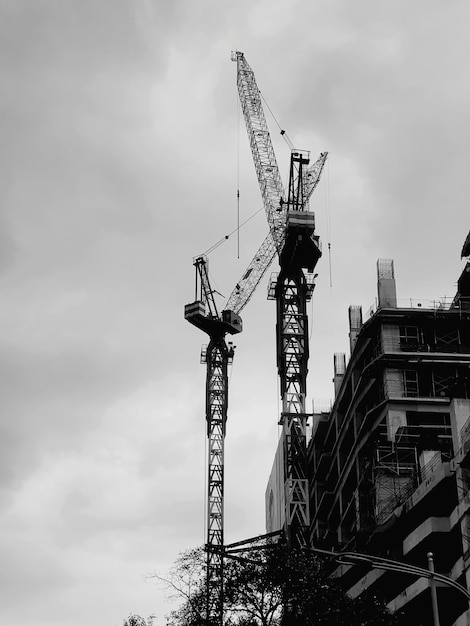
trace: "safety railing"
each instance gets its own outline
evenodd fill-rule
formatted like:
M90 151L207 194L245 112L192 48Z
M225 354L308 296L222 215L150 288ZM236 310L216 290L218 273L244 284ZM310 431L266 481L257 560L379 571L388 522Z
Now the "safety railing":
M462 308L462 310L468 310L468 303L465 298L456 303L453 297L445 296L437 299L422 299L418 298L402 299L398 299L395 307L381 307L377 299L376 299L374 303L368 310L365 316L365 321L381 308L419 309L430 310L445 310Z
M421 468L422 469L404 483L399 486L394 494L377 510L377 523L381 524L387 520L395 509L401 505L415 492L419 485L425 482L443 463L441 454L437 453L430 461Z

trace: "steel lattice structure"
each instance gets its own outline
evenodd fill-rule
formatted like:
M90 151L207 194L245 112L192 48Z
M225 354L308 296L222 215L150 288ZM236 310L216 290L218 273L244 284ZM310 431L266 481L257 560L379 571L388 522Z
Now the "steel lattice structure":
M280 422L282 426L284 470L285 528L289 542L299 546L305 545L309 520L309 505L306 460L306 432L308 415L305 406L308 366L308 322L306 308L308 288L302 269L290 275L281 271L276 285L278 356L278 369L281 387L282 409Z
M224 509L223 505L224 487L224 443L226 430L228 381L227 367L233 358L233 347L228 347L223 337L212 337L205 357L207 364L207 385L206 410L208 445L207 543L206 610L208 618L208 624L219 624L223 611L223 557L224 535Z
M277 304L277 355L282 401L281 423L282 427L284 469L285 533L291 545L305 545L309 520L309 505L306 463L306 431L308 416L305 406L308 366L308 323L306 304L313 292L313 280L307 281L303 269L312 273L321 254L319 238L315 234L314 214L308 211L309 198L318 184L328 153L322 153L315 163L309 167L309 152L292 150L287 195L284 190L264 115L260 93L252 70L241 52L234 52L231 58L237 62L237 85L256 172L270 231L265 241L229 299L230 308L236 310L247 284L259 281L277 252L281 269L273 291Z
M242 52L234 51L231 58L237 63L237 87L263 203L269 228L269 233L254 256L252 261L232 292L224 308L239 313L249 300L260 281L272 262L276 254L281 254L287 231L288 212L289 202L284 189L263 109L261 95L253 72ZM302 169L301 180L304 206L295 210L307 210L308 200L318 183L327 157L325 151L311 167ZM294 208L291 204L290 209Z
M306 280L305 269L312 273L321 254L319 238L315 235L314 215L308 211L308 200L319 179L313 184L307 175L308 155L301 152L293 152L291 156L285 241L279 260L281 268L274 290L277 310L277 358L282 406L280 422L282 429L284 472L285 530L289 542L296 547L304 546L307 542L309 523L309 496L306 457L306 433L308 417L305 404L306 398L309 351L307 303L313 292L313 282ZM324 161L315 164L321 174Z
M197 257L194 262L196 269L196 300L185 306L185 319L209 335L210 341L201 361L206 364L206 413L208 444L207 536L206 619L208 626L223 626L224 484L224 446L228 401L228 366L233 358L233 345L225 341L226 335L242 332L242 322L238 314L248 302L275 255L279 255L281 270L274 292L278 305L278 364L281 381L283 409L281 417L285 450L286 530L291 542L303 544L304 530L308 522L308 491L305 474L305 433L306 427L305 398L308 352L306 302L313 289L312 281L306 281L302 268L312 271L320 255L318 238L314 234L313 214L306 212L309 198L318 183L327 156L324 152L310 168L307 153L293 151L291 157L291 172L287 198L284 191L261 102L261 97L252 71L241 52L234 52L231 58L237 62L237 85L269 228L268 234L230 296L222 314L218 313L209 279L206 257Z
M240 317L232 312L224 310L219 316L209 279L207 257L197 257L194 262L196 269L196 300L185 306L185 319L209 335L210 340L208 346L201 354L201 362L206 364L206 417L208 444L207 467L206 551L207 555L206 586L206 623L210 626L221 626L223 617L223 557L224 535L224 444L226 429L228 398L228 367L233 360L234 350L232 343L224 341L227 334L241 333L242 325Z
M268 223L271 234L278 250L280 250L285 232L286 212L282 201L284 197L284 190L275 155L263 110L260 93L252 70L241 51L232 52L232 60L237 62L237 86L241 105L262 197Z

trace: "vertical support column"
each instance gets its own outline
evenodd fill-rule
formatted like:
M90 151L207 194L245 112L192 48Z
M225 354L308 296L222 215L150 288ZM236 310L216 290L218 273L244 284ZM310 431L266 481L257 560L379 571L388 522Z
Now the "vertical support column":
M394 264L392 259L378 259L377 264L377 279L378 301L379 307L396 308L397 304L396 286L394 272Z
M309 352L308 347L308 322L306 310L307 288L303 271L299 269L292 275L287 275L281 271L278 280L276 292L277 306L277 353L282 403L281 419L284 455L285 525L288 539L292 546L301 546L307 543L309 524L309 499L306 460L306 439L307 415L305 409L307 368Z
M351 305L348 310L349 318L349 331L350 349L350 353L352 354L356 345L357 337L362 327L362 306L357 306Z
M206 617L208 626L221 626L223 621L223 522L224 508L223 504L224 488L224 443L226 428L228 392L228 361L233 355L233 349L229 350L223 337L212 337L207 350L207 382L206 411L208 446L208 489L207 512L207 532Z
M436 583L434 575L434 566L433 555L432 551L427 553L428 567L429 571L431 575L429 580L430 584L431 596L433 618L433 622L434 626L440 626L440 625L437 596Z

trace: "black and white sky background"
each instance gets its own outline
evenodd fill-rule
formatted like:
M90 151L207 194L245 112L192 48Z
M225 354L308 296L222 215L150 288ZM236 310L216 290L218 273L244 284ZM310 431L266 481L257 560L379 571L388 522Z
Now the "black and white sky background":
M119 625L129 613L156 614L159 625L171 607L147 573L167 570L179 551L203 543L205 474L204 371L198 360L204 336L183 320L183 306L194 298L193 258L236 227L236 187L240 184L242 221L259 209L261 202L244 128L239 113L231 49L242 49L274 114L297 147L331 154L312 204L324 246L331 240L333 287L326 256L320 262L313 306L309 398L331 398L333 352L348 352L347 305L373 305L376 290L375 263L378 257L394 258L399 300L452 297L462 265L459 254L470 225L469 203L470 126L469 39L470 6L467 1L343 0L0 0L0 563L0 623L15 626L59 626ZM226 459L226 540L232 541L264 531L264 491L279 434L273 303L265 301L265 280L244 312L231 380ZM217 287L226 297L267 232L263 211L240 232L240 260L234 237L210 256L212 276ZM289 151L268 114L281 171L286 177Z

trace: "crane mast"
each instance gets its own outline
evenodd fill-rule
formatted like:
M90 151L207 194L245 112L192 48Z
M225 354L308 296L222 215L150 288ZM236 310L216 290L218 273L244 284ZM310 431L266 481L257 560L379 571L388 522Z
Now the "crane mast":
M308 152L292 150L288 192L284 191L262 106L261 97L254 74L241 51L232 52L232 60L237 62L237 86L256 172L269 227L269 233L264 245L272 256L269 262L278 254L281 272L269 283L268 298L276 300L277 319L276 326L277 362L282 403L281 415L284 481L284 529L290 545L301 546L306 543L309 524L309 503L306 464L306 433L308 414L305 407L309 354L307 304L314 289L313 272L321 253L319 237L315 235L314 214L308 211L308 201L320 178L327 155L325 151L311 167ZM236 290L228 301L236 305Z
M208 346L201 352L201 362L206 364L206 418L208 443L207 464L206 556L206 623L210 626L221 626L223 615L223 557L224 535L224 444L226 429L228 398L228 366L233 362L234 350L233 344L225 340L226 334L236 334L242 331L242 322L240 316L226 309L219 315L209 279L207 258L201 256L194 260L196 271L196 288L195 301L185 306L185 319L207 334L210 340Z
M282 403L280 422L282 429L285 510L284 515L284 529L291 545L299 547L308 543L309 516L309 498L306 455L306 435L308 416L305 404L306 398L309 351L307 303L312 295L314 284L311 275L321 254L319 238L314 233L315 227L313 214L305 210L307 201L304 171L309 162L308 154L292 151L287 206L287 218L285 240L279 259L280 271L276 279L272 281L268 294L276 300L276 312L277 362ZM309 274L304 273L304 268L308 270Z

